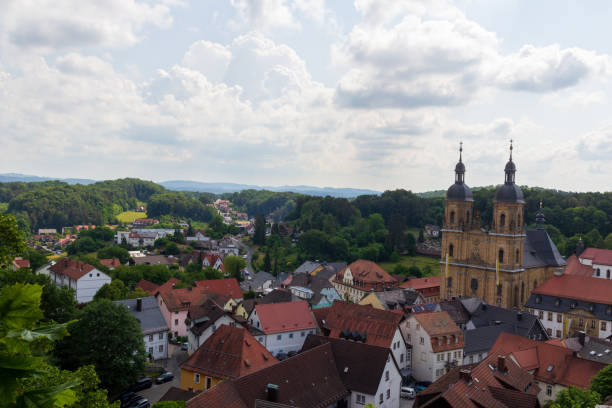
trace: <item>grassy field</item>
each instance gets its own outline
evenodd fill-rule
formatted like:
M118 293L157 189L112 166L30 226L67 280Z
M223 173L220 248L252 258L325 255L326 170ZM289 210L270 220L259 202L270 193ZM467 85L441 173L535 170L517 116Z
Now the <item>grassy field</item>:
M191 224L192 228L198 230L196 229L205 230L208 228L208 224L204 222L196 221L192 221Z
M130 211L125 211L115 216L120 223L130 223L134 221L134 219L136 219L147 218L147 217L146 213L142 212Z
M429 276L436 275L440 273L440 268L439 259L435 258L420 256L409 257L404 255L398 263L388 262L383 262L379 264L383 269L390 273L392 272L394 268L397 264L401 264L407 267L414 266L412 265L419 267L424 274L424 276ZM431 273L428 275L425 274L424 270L427 265L431 268Z
M67 253L65 252L60 253L62 254L56 255L55 254L53 255L47 256L47 259L50 260L57 260L55 259L61 258L67 256Z

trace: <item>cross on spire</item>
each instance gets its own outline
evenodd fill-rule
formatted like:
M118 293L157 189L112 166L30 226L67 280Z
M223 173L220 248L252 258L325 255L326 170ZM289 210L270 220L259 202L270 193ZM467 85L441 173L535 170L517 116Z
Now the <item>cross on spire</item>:
M513 143L513 142L512 138L510 141L510 162L512 159Z
M460 147L459 152L460 150L460 156L459 161L462 162L462 147L463 143L464 142L460 141Z

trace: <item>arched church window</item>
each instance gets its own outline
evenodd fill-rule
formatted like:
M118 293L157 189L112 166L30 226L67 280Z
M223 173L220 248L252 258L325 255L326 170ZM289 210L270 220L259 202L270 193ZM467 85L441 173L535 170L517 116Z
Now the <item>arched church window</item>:
M517 219L517 225L520 230L521 228L521 216L522 215L518 214Z
M470 286L473 291L476 291L478 288L478 280L477 278L473 278L472 277Z
M518 297L519 293L519 289L518 286L515 286L514 289L514 303L513 301L514 307L518 307L519 303L519 299Z
M503 249L499 249L498 256L499 263L503 263L504 261L504 253Z
M450 213L450 223L453 224L455 223L455 213L456 212L452 211Z
M452 288L452 277L448 277L447 280L447 286L448 288Z
M502 213L500 217L500 227L504 227L505 225L505 214Z
M524 282L521 282L521 293L520 297L521 301L521 305L524 301L524 299L525 287Z
M449 247L448 253L449 257L453 257L454 255L454 248L453 244L450 244Z
M520 254L519 249L516 249L515 256L515 262L518 263L519 263Z
M470 221L470 211L467 211L466 216L466 223L468 223L469 225Z

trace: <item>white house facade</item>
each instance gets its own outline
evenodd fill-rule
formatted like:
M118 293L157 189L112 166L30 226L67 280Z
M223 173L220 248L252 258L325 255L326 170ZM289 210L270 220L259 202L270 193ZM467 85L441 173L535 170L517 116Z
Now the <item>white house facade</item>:
M111 284L111 278L103 272L86 263L79 261L73 261L67 258L64 258L48 269L50 280L59 286L65 286L75 291L75 298L78 303L84 303L92 301L98 290L105 284Z

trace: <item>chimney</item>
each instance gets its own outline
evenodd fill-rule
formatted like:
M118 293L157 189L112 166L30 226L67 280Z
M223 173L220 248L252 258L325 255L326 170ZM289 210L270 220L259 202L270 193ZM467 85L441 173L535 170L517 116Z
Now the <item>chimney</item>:
M585 332L583 331L579 331L577 332L578 338L578 340L581 346L584 346L585 344Z
M500 356L502 355L498 356L497 367L498 370L502 372L505 372L507 369L506 364L506 360L505 356Z
M142 298L137 298L136 301L136 310L139 312L143 311L142 310Z
M460 378L466 381L466 382L470 382L472 381L471 370L467 369L461 369L460 372Z
M267 400L270 402L278 402L278 400L279 386L275 384L268 384L267 387Z

